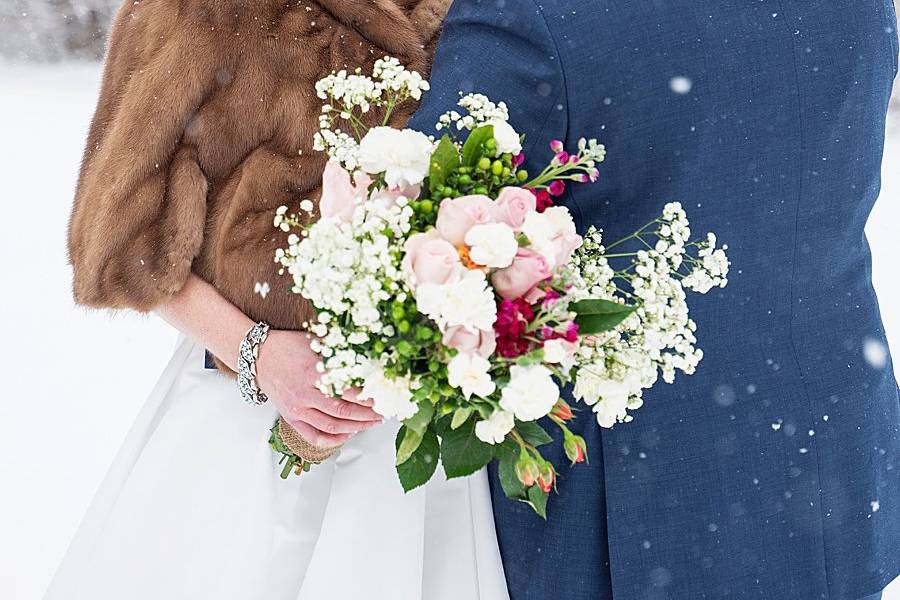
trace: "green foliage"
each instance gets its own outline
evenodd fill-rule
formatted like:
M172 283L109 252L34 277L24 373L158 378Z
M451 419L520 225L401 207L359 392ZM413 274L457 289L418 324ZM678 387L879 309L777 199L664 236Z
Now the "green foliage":
M468 167L475 167L485 155L485 143L489 140L493 140L494 131L492 125L485 125L472 130L462 148L462 165Z
M527 502L535 511L541 517L546 520L546 510L549 497L549 493L542 490L537 484L528 489L527 496Z
M494 458L494 446L484 443L475 436L475 419L470 419L456 429L447 429L443 435L441 448L442 460L445 473L448 478L461 477L471 475L487 465Z
M458 150L456 146L448 135L444 135L437 146L431 158L429 173L429 185L431 193L435 198L438 190L442 188L451 172L460 166L460 159Z
M553 438L536 422L526 422L516 421L515 429L522 437L525 442L533 446L538 447L552 442Z
M621 304L612 301L600 299L587 299L571 304L570 308L577 313L576 322L579 326L579 333L583 335L591 335L612 330L636 310L637 306Z
M406 493L424 484L433 476L440 458L441 450L437 435L429 428L424 434L418 446L408 459L396 467L400 482ZM398 452L402 442L401 436L405 437L404 430L407 428L401 428L396 441Z

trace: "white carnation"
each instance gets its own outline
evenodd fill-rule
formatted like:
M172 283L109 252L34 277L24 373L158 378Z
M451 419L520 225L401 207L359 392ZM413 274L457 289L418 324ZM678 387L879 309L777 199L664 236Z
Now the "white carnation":
M359 146L359 163L363 170L370 174L384 173L387 185L391 188L406 188L421 183L428 174L433 145L429 138L420 132L408 129L400 130L388 127L374 127L364 136Z
M487 223L473 226L465 235L465 243L470 247L469 256L475 263L492 268L504 268L510 266L518 250L518 244L513 229L503 223Z
M489 287L485 274L479 270L469 270L460 280L445 284L437 284L429 283L418 286L416 296L418 310L435 321L443 331L453 326L462 326L471 331L492 331L496 316L496 305L492 288Z
M520 135L504 120L496 119L489 122L488 124L493 126L494 139L496 140L498 154L510 153L514 155L519 154L522 150Z
M519 421L533 421L547 415L559 399L559 389L553 380L551 371L542 365L534 365L526 367L515 365L510 368L510 381L502 391L500 403L502 409L512 412Z
M460 388L467 399L474 395L485 398L494 392L496 387L489 373L491 365L488 360L476 354L459 353L448 363L448 383L455 388Z
M508 411L502 410L495 410L488 419L477 422L475 426L475 434L477 438L486 443L491 444L499 444L503 442L506 436L514 428L514 415Z

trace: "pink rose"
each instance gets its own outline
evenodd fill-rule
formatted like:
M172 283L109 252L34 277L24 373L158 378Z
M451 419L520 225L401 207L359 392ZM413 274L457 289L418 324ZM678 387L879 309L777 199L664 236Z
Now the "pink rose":
M492 208L492 213L495 220L510 226L515 232L519 232L527 214L536 211L537 203L535 195L530 191L517 187L507 187L502 189Z
M551 276L548 262L544 256L528 248L520 248L510 266L495 272L492 277L492 283L497 293L504 299L511 300L521 298L533 290L537 284Z
M455 246L463 246L466 233L475 225L489 223L493 221L491 214L493 202L489 197L481 195L471 195L452 199L444 199L440 204L436 223L436 227L442 237Z
M405 255L402 262L402 269L407 274L410 285L414 288L421 284L428 283L443 284L460 277L465 270L461 262L457 249L441 237L436 230L432 229L426 233L416 233L409 237L404 245Z
M484 331L478 330L474 332L470 331L462 326L449 327L443 335L442 343L446 346L468 354L477 354L484 358L490 357L494 352L496 348L496 339L494 331Z
M323 172L322 192L319 204L320 213L322 218L336 218L349 222L355 209L355 201L357 197L364 196L370 181L367 177L363 176L354 184L349 174L337 160L329 160Z
M555 264L561 266L568 263L574 251L581 246L583 240L579 235L571 233L564 233L554 238L553 243L555 251Z

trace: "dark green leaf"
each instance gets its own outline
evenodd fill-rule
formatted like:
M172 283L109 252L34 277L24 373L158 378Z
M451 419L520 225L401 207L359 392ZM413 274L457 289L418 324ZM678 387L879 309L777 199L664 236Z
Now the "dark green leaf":
M484 153L484 143L488 140L493 138L494 133L492 125L484 125L473 130L469 135L462 149L462 160L463 166L475 166Z
M408 419L403 421L404 425L408 428L415 431L421 435L431 422L434 412L434 405L427 399L419 402L417 413Z
M526 442L536 447L553 442L553 438L536 422L526 422L516 421L515 428Z
M440 141L431 157L429 173L429 184L432 195L434 195L436 189L444 184L448 176L452 171L460 166L460 160L458 151L455 145L452 141L449 136L445 135Z
M424 434L418 447L408 460L397 466L397 471L402 487L407 492L426 483L434 473L440 458L440 447L438 439L434 432L429 429ZM399 433L395 444L399 450L401 443L401 438Z
M527 500L527 490L523 484L519 481L515 471L515 465L517 453L514 449L511 453L503 452L499 453L498 474L502 489L507 497L517 500Z
M494 456L494 447L479 440L475 435L475 420L471 419L457 429L449 429L444 433L442 441L442 462L447 479L451 478L467 476L486 466Z
M605 332L613 329L632 313L637 307L600 299L588 299L571 304L570 308L577 313L576 322L579 326L579 333L587 335Z
M528 489L528 502L539 516L546 520L546 511L549 493L542 491L538 485L535 485Z
M418 448L423 439L423 434L413 429L404 426L400 430L398 437L402 436L402 441L397 448L396 457L396 464L400 465L406 462Z

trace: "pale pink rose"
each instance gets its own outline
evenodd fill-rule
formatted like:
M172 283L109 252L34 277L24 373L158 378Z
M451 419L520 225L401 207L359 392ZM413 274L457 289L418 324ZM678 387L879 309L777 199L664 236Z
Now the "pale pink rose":
M551 276L547 259L539 253L527 248L520 248L510 266L495 272L492 277L492 283L498 295L507 300L512 300L524 297L531 292L536 285Z
M440 204L436 223L436 227L442 237L455 246L464 246L464 238L469 229L475 225L493 222L491 214L493 202L489 197L481 195L471 195L452 199L444 199Z
M582 237L576 234L568 233L564 233L555 238L553 242L555 249L555 264L559 267L568 263L574 251L582 245Z
M405 255L402 262L402 268L412 288L426 283L443 284L455 280L462 276L465 269L461 262L457 249L451 244L442 238L436 230L432 229L426 233L416 233L409 237L404 245Z
M525 189L517 187L507 187L502 189L497 199L492 206L492 213L495 220L510 226L515 232L519 232L527 214L536 211L536 198L533 193Z
M468 354L477 354L484 358L490 357L494 352L496 348L496 339L493 331L485 331L477 330L473 332L462 326L449 327L443 335L442 343L446 346Z
M349 222L355 209L355 201L358 196L364 196L371 179L364 175L358 176L355 185L350 175L337 160L329 160L323 172L322 192L319 204L320 213L322 218L336 218Z

